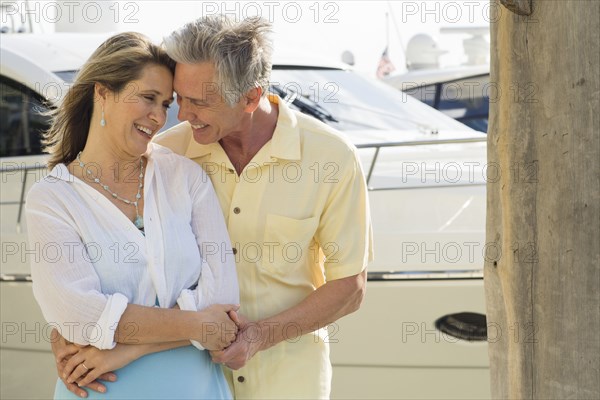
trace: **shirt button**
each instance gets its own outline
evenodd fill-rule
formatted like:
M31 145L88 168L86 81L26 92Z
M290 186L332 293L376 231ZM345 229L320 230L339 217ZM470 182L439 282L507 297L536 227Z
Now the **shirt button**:
M238 376L237 380L239 381L237 382L243 383L245 380L244 376Z
M235 214L239 214L241 211L239 207L235 207L233 210L233 211Z
M235 256L237 253L237 249L236 248L232 248L232 252Z

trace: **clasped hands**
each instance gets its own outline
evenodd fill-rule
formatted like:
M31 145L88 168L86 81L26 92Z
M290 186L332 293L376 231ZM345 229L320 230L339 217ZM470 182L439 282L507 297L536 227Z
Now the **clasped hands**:
M52 348L56 358L56 366L60 378L71 392L82 398L88 397L83 387L102 393L106 392L106 387L98 380L114 381L118 378L112 371L118 370L140 357L158 350L152 351L152 345L119 344L111 350L100 350L92 346L82 346L68 342L53 329ZM205 349L209 350L212 358L215 363L223 364L233 369L240 369L258 350L254 340L255 336L247 333L252 330L252 326L247 319L237 313L237 307L224 309L225 305L215 305L198 312L202 328L197 338L191 339L198 341Z
M261 348L264 337L259 324L250 322L248 319L241 315L236 315L237 318L236 323L238 327L238 331L235 339L229 346L222 350L211 350L210 353L213 362L223 364L229 368L235 370L242 368Z

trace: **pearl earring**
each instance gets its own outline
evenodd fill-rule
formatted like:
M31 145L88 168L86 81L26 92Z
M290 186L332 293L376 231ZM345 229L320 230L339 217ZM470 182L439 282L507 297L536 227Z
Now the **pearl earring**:
M102 106L101 116L100 125L103 127L107 126L106 125L106 123L104 111L103 107Z

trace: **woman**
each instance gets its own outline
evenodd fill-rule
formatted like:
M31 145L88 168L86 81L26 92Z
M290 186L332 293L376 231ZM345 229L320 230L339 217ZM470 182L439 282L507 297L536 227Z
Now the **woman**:
M32 266L34 294L46 318L67 340L83 346L68 362L66 380L83 386L108 371L118 369L119 381L107 383L107 394L90 393L98 398L231 398L230 393L219 366L212 363L208 352L197 349L222 350L235 339L239 296L234 261L221 209L209 179L198 165L149 141L165 123L167 109L172 101L174 63L165 52L140 34L124 33L110 38L97 49L80 71L66 97L56 112L53 124L46 136L51 174L29 190L26 207L30 243L45 248L58 249L56 257L44 257ZM59 379L54 398L76 398Z

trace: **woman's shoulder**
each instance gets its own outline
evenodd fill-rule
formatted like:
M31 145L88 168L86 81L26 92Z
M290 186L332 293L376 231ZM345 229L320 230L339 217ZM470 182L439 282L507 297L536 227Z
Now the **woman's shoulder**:
M37 182L33 184L29 192L30 193L38 191L50 192L61 191L65 190L68 186L68 184L73 182L74 178L69 171L66 165L62 164L58 164L43 174Z
M35 207L41 204L47 206L60 203L61 199L64 200L69 197L73 190L72 185L74 181L74 177L70 173L66 165L62 164L57 164L43 176L29 189L25 203L26 209Z

